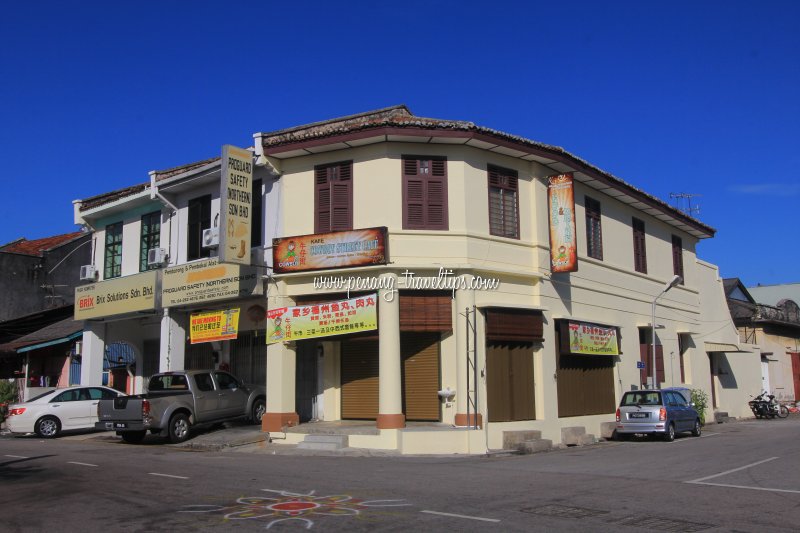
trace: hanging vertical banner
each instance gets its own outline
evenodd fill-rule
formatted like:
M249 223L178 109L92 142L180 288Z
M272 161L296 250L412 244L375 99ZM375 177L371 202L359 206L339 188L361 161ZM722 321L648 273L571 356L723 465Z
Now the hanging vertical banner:
M551 272L573 272L578 270L575 210L573 179L572 173L549 176L548 181L548 205L549 211L548 215L551 255Z
M243 265L250 265L251 231L252 224L261 222L252 220L252 178L253 174L252 155L249 151L229 145L224 145L222 149L220 203L219 262L232 263Z
M238 334L238 326L240 310L239 308L191 314L190 317L190 336L191 344L236 339Z
M266 343L270 344L283 341L290 341L368 331L377 329L377 292L363 296L350 299L322 303L272 309L267 311L267 328Z

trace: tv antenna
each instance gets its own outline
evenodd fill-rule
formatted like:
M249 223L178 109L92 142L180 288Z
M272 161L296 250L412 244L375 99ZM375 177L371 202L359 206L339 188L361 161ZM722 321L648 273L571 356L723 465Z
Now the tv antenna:
M675 208L690 216L695 216L700 214L700 205L692 205L692 198L701 196L700 194L684 193L670 193L670 198L675 200Z

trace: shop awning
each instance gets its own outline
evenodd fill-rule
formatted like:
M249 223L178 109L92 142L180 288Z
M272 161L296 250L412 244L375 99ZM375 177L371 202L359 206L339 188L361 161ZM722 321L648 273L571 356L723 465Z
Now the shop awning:
M741 353L749 353L749 350L742 350L738 345L730 343L713 342L705 341L704 344L706 352L721 352L732 353L736 352Z
M68 318L50 325L10 342L0 345L0 351L5 352L10 352L23 353L53 345L69 342L82 336L83 330L83 321L77 321L71 318Z

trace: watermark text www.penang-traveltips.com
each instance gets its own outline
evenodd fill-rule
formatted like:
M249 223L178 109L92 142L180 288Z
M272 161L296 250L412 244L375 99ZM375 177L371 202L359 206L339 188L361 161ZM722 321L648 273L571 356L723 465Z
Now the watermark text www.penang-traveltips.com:
M452 270L441 267L436 276L418 276L407 269L398 277L324 276L318 276L314 278L313 285L315 289L338 290L346 290L349 299L350 291L365 291L384 290L383 296L386 301L392 301L398 289L395 283L396 279L401 288L419 290L450 290L454 298L456 290L496 290L501 282L496 278L484 278L480 276L475 276L468 279L464 277L455 275Z

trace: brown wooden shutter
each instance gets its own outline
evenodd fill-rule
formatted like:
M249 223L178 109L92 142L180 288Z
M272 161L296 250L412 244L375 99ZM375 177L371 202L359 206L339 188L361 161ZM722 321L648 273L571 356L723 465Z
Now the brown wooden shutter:
M489 212L490 234L500 236L512 238L519 238L518 175L516 171L490 165L488 169L489 187Z
M634 261L635 271L647 274L646 248L645 233L645 226L644 221L634 218L632 219L633 237Z
M379 344L377 340L342 340L341 345L341 419L366 419L373 420L377 418L379 406Z
M324 233L335 231L352 230L352 161L346 161L327 165L315 167L315 233Z
M644 362L645 368L640 370L640 379L643 386L647 386L649 378L652 374L651 370L652 364L652 344L640 344L640 360ZM665 383L665 373L663 353L663 345L656 345L656 379L658 384Z
M331 219L331 190L330 183L328 179L328 167L316 167L315 172L315 233L326 233L331 231L330 221Z
M400 331L409 331L452 332L453 328L452 323L451 292L425 291L402 291L400 295L399 305L400 309Z
M528 420L535 419L533 352L532 345L525 343L492 343L487 345L487 397L489 422L498 422Z
M486 340L497 341L543 342L543 314L539 311L516 309L505 309L491 308L486 310Z
M674 274L681 276L682 279L684 275L683 263L682 250L682 240L679 236L672 235L672 242L673 268Z
M440 421L440 401L437 393L440 388L439 349L439 335L428 333L403 333L401 337L401 351L403 370L402 380L403 394L403 411L407 420L428 421Z
M402 159L403 177L403 229L423 229L448 230L447 189L446 158L434 158L428 159L408 157ZM424 167L419 163L424 162ZM423 167L427 172L422 172Z

